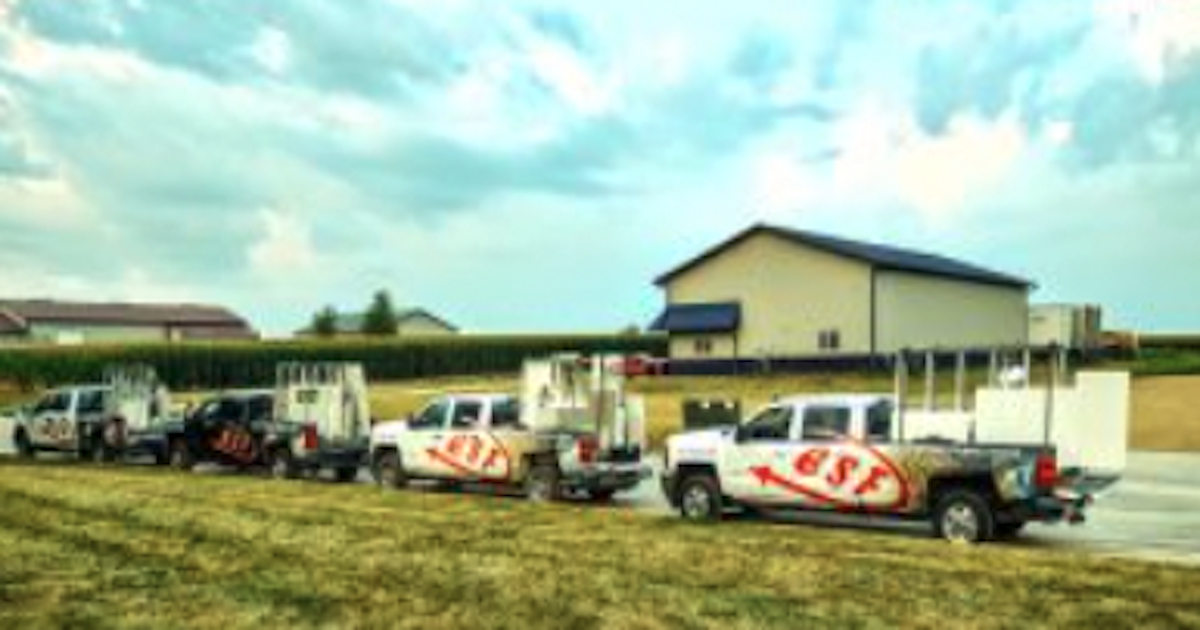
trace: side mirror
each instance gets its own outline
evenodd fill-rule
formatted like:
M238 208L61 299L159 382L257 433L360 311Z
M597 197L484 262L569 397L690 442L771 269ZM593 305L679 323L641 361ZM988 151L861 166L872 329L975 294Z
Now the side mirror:
M734 433L734 441L737 443L743 443L749 440L749 436L750 437L745 425L738 425Z

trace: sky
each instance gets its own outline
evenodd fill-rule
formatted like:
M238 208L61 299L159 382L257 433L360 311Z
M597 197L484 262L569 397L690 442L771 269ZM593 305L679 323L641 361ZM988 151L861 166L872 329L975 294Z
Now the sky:
M763 222L938 252L1036 280L1035 302L1099 302L1109 326L1156 330L1200 330L1200 2L1180 0L737 2L598 0L551 3L450 0L0 0L0 296L220 303L235 308L270 335L287 335L324 304L355 310L383 287L401 304L421 305L472 331L606 331L649 322L663 305L655 277L747 226Z

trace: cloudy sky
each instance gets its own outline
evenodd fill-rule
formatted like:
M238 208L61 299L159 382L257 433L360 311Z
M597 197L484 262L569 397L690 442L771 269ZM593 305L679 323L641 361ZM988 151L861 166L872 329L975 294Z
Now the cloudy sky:
M885 2L646 2L627 0L545 3L430 0L0 0L0 295L216 302L229 304L275 335L298 327L322 303L356 308L379 286L477 331L609 329L650 320L661 303L652 278L712 243L758 220L939 251L1037 280L1035 299L1102 302L1112 325L1157 329L1200 329L1200 2L1188 0Z

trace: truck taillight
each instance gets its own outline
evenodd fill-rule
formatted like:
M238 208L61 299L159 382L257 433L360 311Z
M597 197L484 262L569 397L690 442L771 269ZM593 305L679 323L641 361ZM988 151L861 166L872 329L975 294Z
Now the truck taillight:
M582 436L577 442L577 453L579 461L583 463L595 463L599 449L599 443L597 438L593 436Z
M319 446L319 437L317 427L312 425L308 425L304 427L303 434L303 444L305 450L316 450Z
M1052 454L1041 454L1036 458L1034 480L1037 488L1045 490L1054 488L1057 484L1059 480L1058 468L1056 456Z

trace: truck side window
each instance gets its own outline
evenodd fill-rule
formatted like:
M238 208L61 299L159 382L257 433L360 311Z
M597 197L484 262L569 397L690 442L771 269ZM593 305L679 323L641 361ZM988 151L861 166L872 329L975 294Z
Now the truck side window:
M462 401L456 404L451 418L451 429L467 430L476 428L479 424L482 411L482 405L477 402Z
M78 406L78 412L86 414L96 414L104 412L105 402L104 397L104 393L100 391L88 391L80 394Z
M886 443L891 441L891 434L893 411L893 405L889 402L881 402L872 406L867 410L866 419L866 437L869 442L878 443Z
M514 428L520 428L520 414L519 405L516 400L499 400L493 403L491 421L491 428L495 429Z
M410 428L418 430L436 430L444 428L449 405L446 401L438 401L425 409L422 413L415 417L410 424Z
M805 409L802 441L825 441L841 439L849 435L851 414L850 408L830 406L816 406Z
M790 407L774 407L763 411L740 428L738 434L741 441L788 441L793 414Z
M43 398L34 408L34 413L55 412L65 412L69 410L70 404L70 396L66 393L59 392L52 393Z
M273 413L273 400L269 397L259 397L251 400L249 404L249 423L271 421Z

